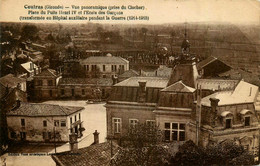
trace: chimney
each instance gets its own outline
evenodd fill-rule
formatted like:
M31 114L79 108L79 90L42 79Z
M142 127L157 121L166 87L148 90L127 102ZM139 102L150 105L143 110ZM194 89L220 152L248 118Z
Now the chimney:
M16 108L19 108L20 106L21 102L18 98L16 101Z
M75 133L71 133L69 136L70 151L72 152L78 149L78 143L77 138L79 136Z
M93 132L94 138L94 143L92 144L98 144L99 142L99 134L96 129L94 133Z
M17 85L17 89L21 90L21 84L19 82Z
M139 82L139 86L138 95L139 93L138 98L139 96L138 101L142 103L145 102L146 98L146 81L139 81L138 84Z
M33 68L34 72L34 75L36 75L36 68Z
M118 83L118 77L117 77L114 75L112 75L113 86L114 85L117 83Z
M216 98L210 98L211 105L212 109L213 111L213 109L216 110L216 108L218 105L218 103L220 100Z
M30 71L34 70L33 69L33 64L34 63L30 62Z

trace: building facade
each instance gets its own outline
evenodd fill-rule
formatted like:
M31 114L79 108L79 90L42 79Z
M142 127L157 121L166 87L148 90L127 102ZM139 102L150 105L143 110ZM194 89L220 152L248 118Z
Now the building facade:
M111 54L107 54L106 56L92 56L85 59L80 62L81 65L85 67L84 68L86 72L86 76L89 77L96 77L111 78L111 76L117 76L125 71L129 70L129 61L126 60L126 59L119 57L112 56Z
M69 133L77 133L79 137L82 136L81 130L83 121L81 118L81 111L85 108L81 107L67 107L55 105L45 104L25 103L18 100L15 108L11 109L7 112L7 116L8 134L9 139L16 141L42 142L65 142L69 141Z

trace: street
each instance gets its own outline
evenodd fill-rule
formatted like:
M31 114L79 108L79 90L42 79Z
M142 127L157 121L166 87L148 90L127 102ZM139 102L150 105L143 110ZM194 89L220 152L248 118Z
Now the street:
M83 132L83 136L78 141L78 148L86 147L92 144L94 140L93 134L96 129L99 133L99 139L100 143L105 141L106 135L106 110L104 106L105 103L99 104L86 104L86 101L47 101L43 103L50 104L60 105L67 106L78 106L86 108L82 112L83 127L86 129ZM13 147L9 149L8 153L5 154L0 157L1 164L5 158L6 166L29 166L42 165L55 166L55 162L52 159L47 153L55 153L54 146L55 145L38 143L29 144L18 146ZM69 143L57 146L56 151L58 152L69 151Z

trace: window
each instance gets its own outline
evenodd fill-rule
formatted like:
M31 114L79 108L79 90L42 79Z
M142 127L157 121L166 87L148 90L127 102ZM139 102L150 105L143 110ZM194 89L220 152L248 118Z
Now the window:
M79 112L79 121L81 118L81 114Z
M24 128L25 124L25 119L21 119L21 126L23 126Z
M231 127L231 125L232 119L226 119L226 129L232 128Z
M72 117L70 117L70 124L72 124Z
M185 124L181 123L165 123L164 130L164 137L165 141L185 141Z
M61 89L61 95L64 95L65 94L65 90L63 89Z
M106 78L106 75L103 75L103 78Z
M132 128L136 127L137 123L138 125L138 120L136 119L129 119L129 127Z
M113 127L114 131L113 129L114 133L120 133L121 131L121 118L113 118Z
M155 120L146 120L146 125L150 127L155 127Z
M75 117L75 123L77 120L77 116L75 114L74 119Z
M86 70L89 71L89 65L86 65Z
M248 116L249 117L245 117L245 126L250 126L250 117Z
M117 71L117 66L116 65L112 65L111 67L112 71L116 71L115 72Z
M106 67L107 66L103 65L103 71L106 71Z
M37 82L38 86L42 86L42 80L38 80L38 84Z
M49 89L49 96L52 97L52 93L53 94L51 89L50 91Z
M66 120L61 120L61 127L66 127Z
M54 120L54 125L55 127L59 127L59 120Z
M53 86L53 81L52 80L48 80L48 86Z
M85 95L85 89L82 89L82 95Z
M43 127L47 127L47 121L45 119L43 122Z
M71 89L72 96L74 96L74 89Z
M12 137L10 138L16 138L16 133L13 131L12 131L10 136Z

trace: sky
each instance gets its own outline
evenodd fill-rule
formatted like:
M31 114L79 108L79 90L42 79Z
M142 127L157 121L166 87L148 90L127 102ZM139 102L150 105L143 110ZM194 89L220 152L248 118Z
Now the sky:
M112 20L96 21L92 21L99 23L107 23L140 24L138 23L147 24L176 23L185 22L219 22L239 24L260 24L260 0L18 0L0 0L0 21L9 22L19 22L19 16L30 16L27 9L24 9L24 5L61 5L71 7L71 5L87 6L92 5L104 5L111 6L115 5L119 6L126 5L124 6L132 5L145 6L145 10L123 10L125 16L149 16L149 20L143 21ZM66 21L48 20L47 22L52 23L53 22L76 23L74 20ZM86 21L77 21L81 23L89 22L85 20ZM47 21L32 21L35 22L45 22Z

